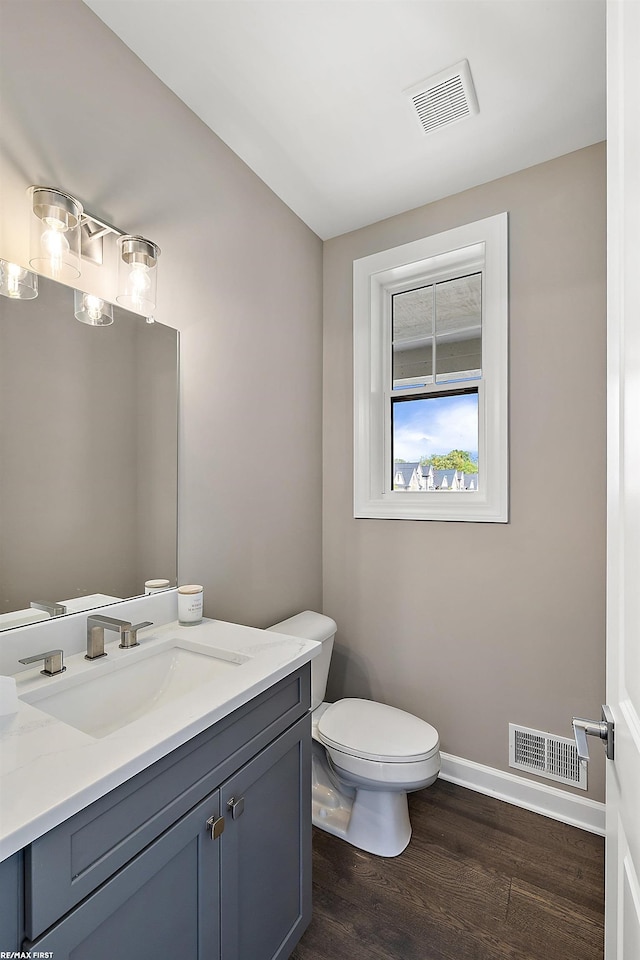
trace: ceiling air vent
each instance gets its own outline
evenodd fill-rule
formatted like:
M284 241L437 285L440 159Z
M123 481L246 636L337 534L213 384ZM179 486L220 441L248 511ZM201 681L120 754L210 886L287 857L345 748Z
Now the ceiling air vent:
M479 109L468 61L464 60L405 91L409 96L417 113L420 124L425 133L430 133L442 127L456 122L478 113Z

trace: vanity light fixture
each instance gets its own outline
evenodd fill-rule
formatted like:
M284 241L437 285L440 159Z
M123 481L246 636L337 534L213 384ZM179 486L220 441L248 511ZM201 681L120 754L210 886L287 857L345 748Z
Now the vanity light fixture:
M156 244L139 236L124 235L118 238L119 259L118 264L118 288L117 301L124 306L148 317L152 314L156 304L157 261L161 251Z
M77 320L84 323L95 326L105 326L114 323L113 312L113 306L109 303L98 297L75 290L74 293L74 314Z
M38 280L37 275L21 267L17 264L0 259L0 294L12 299L20 299L24 300L37 298L38 293Z
M66 283L76 280L81 274L81 258L103 265L103 241L110 236L117 238L118 252L118 291L115 299L124 306L146 316L152 314L156 304L156 271L160 248L153 242L142 237L128 234L85 210L76 198L54 187L32 185L28 191L31 200L30 263L38 272ZM87 316L97 315L95 303L88 312L85 305L79 311ZM113 321L85 319L83 314L82 321L100 325Z
M82 204L73 197L54 188L38 186L31 186L29 190L32 202L32 211L30 237L30 264L40 273L63 282L70 282L80 277L80 224L83 213Z

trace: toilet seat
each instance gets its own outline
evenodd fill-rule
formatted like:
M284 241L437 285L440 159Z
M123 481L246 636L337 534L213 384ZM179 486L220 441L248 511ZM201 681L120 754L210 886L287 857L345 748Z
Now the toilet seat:
M402 764L418 763L434 756L439 750L439 736L437 730L425 721L397 708L373 701L355 698L347 698L330 705L319 718L317 728L318 739L328 748L338 751L343 755L379 763Z

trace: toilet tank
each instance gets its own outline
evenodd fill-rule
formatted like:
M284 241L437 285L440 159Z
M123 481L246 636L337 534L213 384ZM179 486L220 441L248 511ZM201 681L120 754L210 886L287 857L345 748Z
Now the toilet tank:
M337 625L334 620L321 614L310 611L306 611L268 627L268 630L303 639L312 640L322 643L322 650L311 662L311 709L313 710L324 701L329 669Z

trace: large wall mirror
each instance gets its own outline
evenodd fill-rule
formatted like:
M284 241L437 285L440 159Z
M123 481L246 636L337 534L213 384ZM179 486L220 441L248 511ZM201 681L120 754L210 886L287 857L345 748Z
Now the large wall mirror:
M36 300L13 300L0 295L0 629L18 626L49 614L31 604L62 603L68 613L145 593L145 581L162 578L174 587L177 580L177 444L178 332L115 306L113 325L92 327L75 319L73 290L41 277Z

